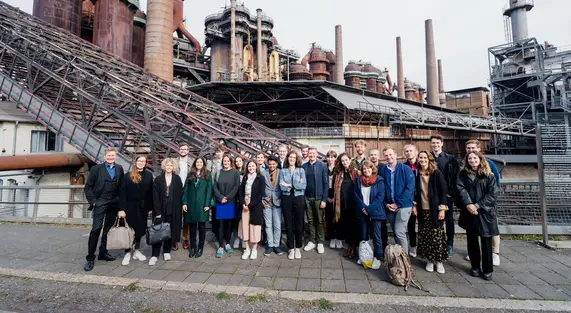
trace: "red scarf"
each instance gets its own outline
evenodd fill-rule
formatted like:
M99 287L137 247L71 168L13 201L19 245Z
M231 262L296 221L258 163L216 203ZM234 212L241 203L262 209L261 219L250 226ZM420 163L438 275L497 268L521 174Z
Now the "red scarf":
M360 178L360 179L362 186L366 187L370 187L371 186L375 183L377 179L376 175L373 175L367 178L366 176L362 175Z

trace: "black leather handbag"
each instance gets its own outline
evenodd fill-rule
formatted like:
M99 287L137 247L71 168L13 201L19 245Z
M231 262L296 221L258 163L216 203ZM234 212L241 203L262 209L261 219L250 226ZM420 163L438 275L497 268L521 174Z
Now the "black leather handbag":
M152 245L160 243L167 240L171 239L171 227L170 223L166 222L162 222L161 224L155 224L153 218L152 225L147 228L146 235L146 241L147 245Z

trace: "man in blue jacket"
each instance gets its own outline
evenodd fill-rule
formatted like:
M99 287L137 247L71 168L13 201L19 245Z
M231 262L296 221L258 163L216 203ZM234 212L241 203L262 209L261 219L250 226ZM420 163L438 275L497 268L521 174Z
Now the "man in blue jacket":
M307 217L309 229L309 241L304 248L305 252L315 249L317 242L317 252L321 254L325 252L323 244L324 240L323 214L328 196L328 169L326 165L317 159L317 149L311 146L308 151L309 161L302 165L305 172L307 183L305 194L307 206Z
M408 255L407 226L411 214L414 198L415 178L412 170L407 166L397 161L397 157L395 152L391 147L387 147L382 150L388 164L382 168L381 175L384 179L386 191L384 205L387 217L391 225L396 243L402 246L403 249Z

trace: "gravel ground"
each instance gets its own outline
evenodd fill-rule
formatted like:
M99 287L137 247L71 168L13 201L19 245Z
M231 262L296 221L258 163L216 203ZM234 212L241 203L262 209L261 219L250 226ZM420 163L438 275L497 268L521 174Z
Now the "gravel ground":
M0 310L5 310L13 312L35 312L92 313L96 312L117 313L131 313L135 312L152 313L215 312L323 312L329 311L354 313L359 312L416 313L422 312L463 313L490 313L483 309L431 308L407 305L393 306L384 305L380 306L367 305L339 304L324 302L300 302L276 298L259 296L250 297L236 296L220 299L220 294L197 293L149 290L134 288L113 287L89 284L66 283L10 277L0 277ZM517 313L511 310L498 310L494 312L504 312Z

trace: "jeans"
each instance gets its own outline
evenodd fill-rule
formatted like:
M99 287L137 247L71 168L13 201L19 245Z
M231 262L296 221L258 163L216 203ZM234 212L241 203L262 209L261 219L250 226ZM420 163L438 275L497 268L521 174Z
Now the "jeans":
M368 233L368 225L370 225L370 230L373 240L373 245L374 257L378 260L382 260L384 253L384 243L382 238L381 231L382 225L386 224L386 220L370 220L367 218L362 218L364 219L359 219L361 235L361 241L367 241L369 236Z
M466 233L467 240L468 254L470 257L471 268L476 269L480 269L480 264L483 273L493 273L492 250L492 237L479 237L476 233L470 232ZM478 238L480 238L481 246L478 242Z
M319 244L324 242L324 232L323 217L324 209L320 208L321 203L320 199L311 198L307 198L306 202L307 206L307 215L309 231L309 241L314 243Z
M397 244L401 245L403 250L408 253L407 229L408 221L411 215L412 207L406 208L397 208L396 212L391 211L387 210L386 214L389 221L393 230L395 240Z
M152 256L158 258L160 255L161 249L161 245L164 253L170 253L172 248L172 239L171 239L152 245ZM156 225L160 224L163 222L167 222L172 224L172 216L165 215L165 216L161 217L165 220L162 220L158 218L154 220L153 224ZM171 233L175 231L180 231L180 228L179 230L175 230L171 228Z
M454 202L452 198L453 197L448 197L447 200L447 204L449 209L445 212L445 225L447 241L447 246L449 247L453 247L454 241L454 237L455 231L453 210L454 206Z
M270 205L263 210L265 223L266 227L265 229L267 237L267 243L268 247L273 248L279 248L281 241L281 234L282 212L282 208Z
M282 208L287 234L287 245L288 249L301 248L303 244L303 235L304 213L304 209L305 203L304 196L284 195L282 198Z
M92 228L89 235L88 244L88 254L86 258L89 262L95 260L95 253L101 232L103 229L103 233L101 237L101 241L99 249L99 254L101 255L107 253L106 242L107 244L107 235L109 231L113 225L117 216L117 210L112 208L107 205L102 205L94 208L93 213L93 221Z

